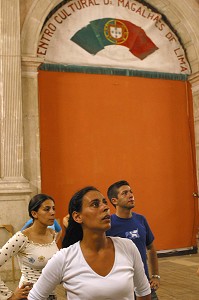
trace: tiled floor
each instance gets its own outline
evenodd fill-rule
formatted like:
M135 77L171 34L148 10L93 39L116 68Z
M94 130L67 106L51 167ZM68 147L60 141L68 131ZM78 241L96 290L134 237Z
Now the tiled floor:
M192 254L194 255L179 256L163 258L159 258L159 264L161 279L161 286L158 291L158 295L160 300L199 300L199 278L196 274L197 269L199 266L199 254ZM60 285L57 289L58 300L66 300L63 289ZM11 282L8 282L9 286L13 287L17 285Z
M193 255L180 256L163 258L159 258L159 263L161 279L161 286L158 291L158 295L161 300L199 300L199 277L195 274L199 266L199 254L191 254Z

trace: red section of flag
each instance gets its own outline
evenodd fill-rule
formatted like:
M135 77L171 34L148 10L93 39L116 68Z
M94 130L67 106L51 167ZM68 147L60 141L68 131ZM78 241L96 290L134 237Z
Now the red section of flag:
M118 20L127 26L129 33L128 38L120 45L128 47L131 53L137 57L142 60L150 54L157 50L158 48L146 34L144 30L140 27L135 25L128 21L124 20Z

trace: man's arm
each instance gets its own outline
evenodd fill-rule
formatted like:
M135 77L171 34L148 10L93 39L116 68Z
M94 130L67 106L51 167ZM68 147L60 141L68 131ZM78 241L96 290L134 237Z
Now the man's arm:
M62 228L60 231L56 233L56 243L59 241L62 235Z
M153 242L148 246L147 247L147 252L149 267L149 271L151 275L150 276L150 283L152 289L153 287L156 291L159 287L160 283L159 271L158 264L158 259L156 250L154 245Z

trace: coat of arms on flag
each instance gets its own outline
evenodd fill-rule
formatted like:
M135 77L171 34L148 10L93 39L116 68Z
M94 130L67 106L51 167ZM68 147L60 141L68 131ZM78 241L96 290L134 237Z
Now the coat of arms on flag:
M122 22L118 20L111 20L107 22L104 27L104 33L106 38L111 42L115 44L121 44L127 40L129 33L127 28L125 24Z
M92 21L85 27L76 32L72 37L71 40L88 52L93 55L97 54L100 50L104 49L104 47L112 45L118 45L127 47L131 53L137 57L142 60L149 55L158 49L158 48L153 42L146 34L144 30L140 27L128 21L124 20L107 18Z

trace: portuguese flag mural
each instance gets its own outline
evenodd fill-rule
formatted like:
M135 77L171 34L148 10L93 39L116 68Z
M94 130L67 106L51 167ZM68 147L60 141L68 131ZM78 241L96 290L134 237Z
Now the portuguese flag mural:
M45 63L73 66L87 66L111 68L134 70L141 70L145 72L155 72L181 74L190 74L191 70L184 49L180 42L178 37L164 20L163 16L140 2L143 1L107 0L73 0L69 1L62 1L61 5L55 7L46 20L41 32L37 50L38 57L42 58Z
M141 60L142 60L152 53L158 49L158 48L153 42L146 34L144 30L140 27L130 22L125 20L108 18L103 18L92 21L85 27L76 32L72 37L71 40L89 53L94 55L105 48L107 46L114 45L118 45L127 47L132 54Z

